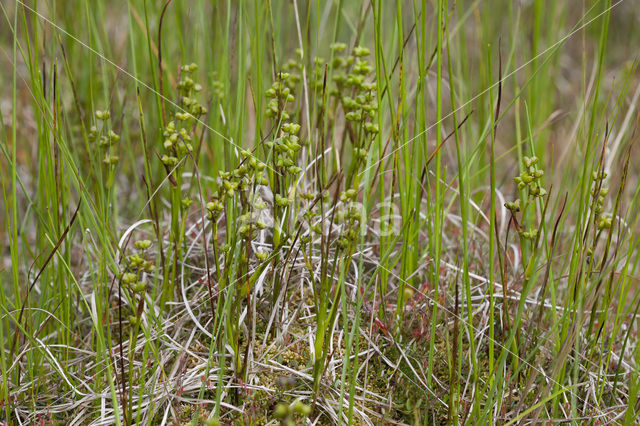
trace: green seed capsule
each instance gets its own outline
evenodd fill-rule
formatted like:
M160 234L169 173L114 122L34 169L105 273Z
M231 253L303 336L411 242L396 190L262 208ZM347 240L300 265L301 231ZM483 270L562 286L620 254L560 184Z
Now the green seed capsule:
M347 46L345 43L337 42L330 44L330 49L338 53L342 52L346 50Z
M360 121L362 118L362 113L359 111L353 111L346 114L345 117L348 121Z
M139 250L144 250L148 249L151 245L151 241L149 240L140 240L135 242L135 247Z
M134 284L133 284L131 288L136 293L140 293L144 292L146 288L146 284L143 282L138 282Z
M137 282L138 279L137 274L131 273L132 272L127 272L122 275L122 283L126 285L128 285Z
M298 400L293 404L293 411L296 413L306 417L307 416L311 414L311 407L305 404Z
M115 155L110 155L108 154L104 156L103 162L107 165L114 165L118 163L119 159L119 157Z
M364 127L366 132L374 134L377 134L379 131L379 129L377 125L373 123L369 122L367 122Z
M370 53L369 49L365 47L359 46L358 46L354 48L353 54L357 57L361 57L368 56Z
M170 167L174 167L177 165L178 161L178 160L176 157L172 156L163 155L161 159L162 163L167 166Z
M274 412L274 416L279 419L284 419L289 413L289 407L288 405L283 403L279 403L276 407Z
M113 130L110 130L108 136L111 143L115 143L119 141L120 140L120 136L116 134Z
M520 211L520 200L518 199L514 202L507 202L504 204L507 209L515 213Z
M108 120L110 117L110 112L107 110L101 111L103 110L97 110L96 109L95 114L96 119L106 121L104 120Z
M215 417L213 418L209 418L204 421L204 424L207 426L219 426L221 425L220 421L216 418Z
M598 224L598 229L607 229L611 228L612 222L612 218L608 216L604 216L600 218L600 220Z
M255 255L257 259L263 262L268 258L268 253L266 252L255 252Z
M276 194L275 199L277 205L281 207L285 207L289 205L290 203L289 199L285 197L283 197L278 194Z

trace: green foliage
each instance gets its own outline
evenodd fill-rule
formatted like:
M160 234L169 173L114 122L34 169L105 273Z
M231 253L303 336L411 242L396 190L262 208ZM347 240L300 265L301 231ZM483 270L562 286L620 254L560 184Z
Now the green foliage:
M637 62L629 62L628 47L640 40L628 2L594 1L576 9L562 2L462 1L174 2L84 0L76 4L3 2L0 65L11 72L0 75L0 241L0 422L23 423L205 424L354 424L509 423L594 418L631 424L638 416L640 350L637 341L639 239L636 153Z

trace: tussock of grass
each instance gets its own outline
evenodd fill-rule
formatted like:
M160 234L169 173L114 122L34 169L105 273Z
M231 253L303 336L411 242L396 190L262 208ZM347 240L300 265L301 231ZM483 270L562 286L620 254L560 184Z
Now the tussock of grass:
M638 150L638 65L628 48L640 39L633 23L640 18L630 0L581 2L431 1L208 2L86 1L73 5L16 0L0 4L4 24L0 33L0 89L0 187L2 194L0 278L0 419L8 423L131 424L503 424L549 422L637 424L640 385L638 339Z

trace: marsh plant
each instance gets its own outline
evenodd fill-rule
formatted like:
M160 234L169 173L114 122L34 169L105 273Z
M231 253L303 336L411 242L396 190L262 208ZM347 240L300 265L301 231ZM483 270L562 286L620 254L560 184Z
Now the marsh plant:
M639 207L637 154L639 84L636 65L627 48L640 40L631 0L570 2L453 1L183 2L110 2L95 0L71 10L55 2L2 2L1 66L12 72L0 77L0 187L2 195L0 279L0 419L8 424L377 424L514 424L558 421L633 424L639 415L638 282Z

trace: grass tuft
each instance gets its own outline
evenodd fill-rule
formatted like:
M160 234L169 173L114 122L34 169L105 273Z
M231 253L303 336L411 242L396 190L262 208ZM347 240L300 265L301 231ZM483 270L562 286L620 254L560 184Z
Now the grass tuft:
M638 247L640 243L637 149L640 89L634 47L640 40L637 9L631 0L528 2L464 0L362 1L121 2L12 0L0 3L0 92L0 421L10 424L368 424L511 424L547 422L637 424L640 410Z

